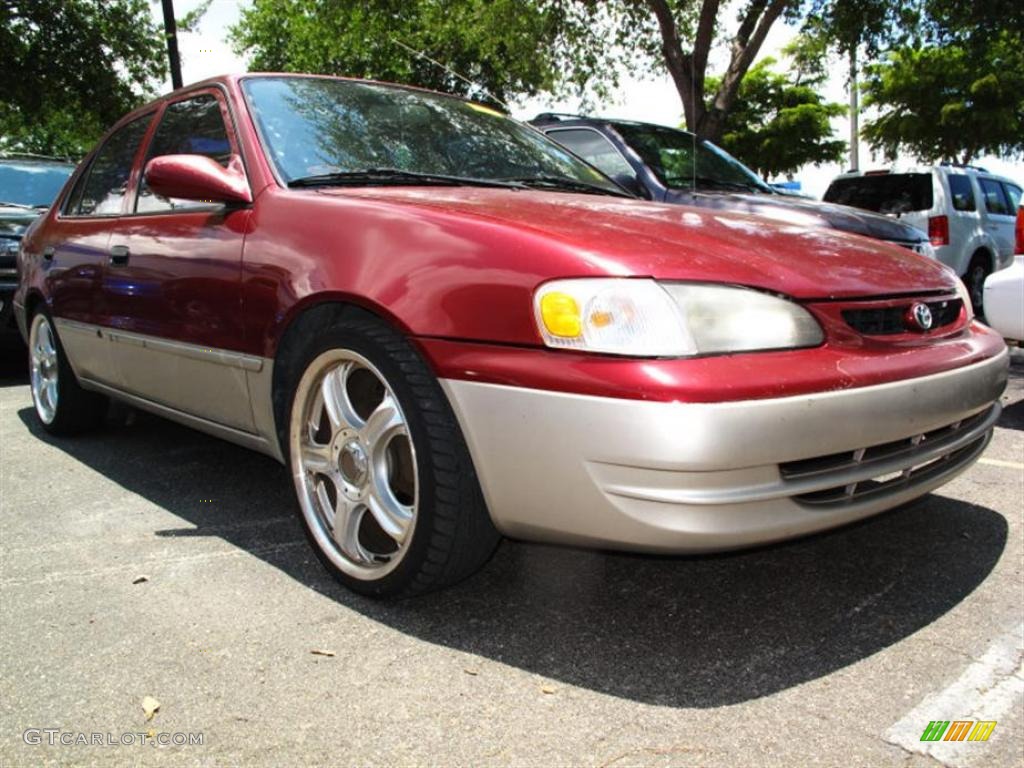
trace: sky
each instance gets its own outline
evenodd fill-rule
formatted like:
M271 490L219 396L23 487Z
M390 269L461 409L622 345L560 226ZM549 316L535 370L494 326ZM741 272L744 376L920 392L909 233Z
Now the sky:
M249 5L248 0L214 0L194 33L178 33L184 84L216 75L247 71L245 60L234 53L226 41L228 27L239 20L241 6ZM678 126L682 119L682 108L678 95L667 73L662 77L624 82L612 99L597 111L604 116ZM849 167L845 164L806 165L794 177L801 182L803 191L820 198L833 178ZM536 98L512 105L512 116L524 120L544 111L578 113L580 104L575 100L558 101L550 98ZM781 60L780 50L795 36L795 29L779 21L772 27L758 58L773 57ZM1024 163L989 156L978 159L975 164L1024 184ZM830 101L848 104L847 67L837 63L824 89L824 95ZM861 170L891 167L881 156L873 156L868 146L862 142L860 146ZM728 53L721 48L712 52L709 71L723 71L728 60ZM836 137L849 140L849 117L843 116L832 120ZM201 0L175 0L175 11L178 19L198 5ZM151 12L162 25L161 0L150 0ZM901 167L914 165L913 158L901 157L896 164ZM167 92L171 88L169 80L163 86Z

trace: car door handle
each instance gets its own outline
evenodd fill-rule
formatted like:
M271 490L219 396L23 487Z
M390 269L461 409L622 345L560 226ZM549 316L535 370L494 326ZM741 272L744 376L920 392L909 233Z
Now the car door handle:
M42 256L45 261L52 261L55 255L55 246L47 246L43 249Z
M130 255L130 251L128 247L123 245L115 245L110 248L109 257L109 264L112 266L123 266L128 264Z

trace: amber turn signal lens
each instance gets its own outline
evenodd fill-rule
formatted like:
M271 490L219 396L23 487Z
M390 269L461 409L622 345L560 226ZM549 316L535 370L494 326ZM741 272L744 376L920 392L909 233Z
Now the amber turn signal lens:
M543 295L540 302L541 316L545 327L549 333L555 336L567 338L575 338L581 335L582 327L580 311L577 301L570 295L557 291L552 291Z

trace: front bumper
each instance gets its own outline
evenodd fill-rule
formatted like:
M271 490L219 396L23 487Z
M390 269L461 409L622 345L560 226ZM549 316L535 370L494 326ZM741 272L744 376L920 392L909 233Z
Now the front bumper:
M873 386L781 398L717 403L649 402L545 391L451 379L442 380L466 438L493 520L502 533L526 539L664 552L699 552L751 546L834 527L902 504L933 490L967 468L984 450L999 412L998 398L1007 384L1008 353L969 366L929 376Z

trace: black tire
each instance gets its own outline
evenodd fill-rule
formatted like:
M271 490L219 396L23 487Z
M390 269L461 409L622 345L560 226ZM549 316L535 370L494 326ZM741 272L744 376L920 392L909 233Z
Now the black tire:
M984 320L984 312L983 301L985 280L991 271L990 261L987 255L983 253L977 253L972 258L964 277L964 282L969 294L975 316Z
M29 363L30 387L36 416L41 426L49 433L59 436L68 436L80 434L96 429L104 422L109 403L107 397L86 390L81 387L71 367L51 317L45 308L41 308L30 318ZM56 403L42 400L41 374L45 371L49 375L56 371L56 381L48 380L47 392L56 391ZM52 353L45 365L41 358L40 335L45 328L49 331L52 344Z
M454 414L435 376L413 346L398 332L370 314L353 307L339 307L322 315L323 325L317 323L315 332L292 333L278 359L279 383L287 397L274 397L278 405L278 430L298 494L300 519L318 558L337 580L357 593L379 598L416 594L449 586L471 575L487 562L501 539L489 516L469 452ZM397 402L411 441L410 464L415 464L416 487L412 527L406 548L393 557L400 558L383 576L355 576L341 569L334 560L347 557L333 541L318 541L316 526L323 540L323 526L307 506L311 494L303 486L310 476L300 458L302 429L308 431L310 393L321 388L311 386L326 356L353 354L369 362Z

